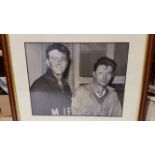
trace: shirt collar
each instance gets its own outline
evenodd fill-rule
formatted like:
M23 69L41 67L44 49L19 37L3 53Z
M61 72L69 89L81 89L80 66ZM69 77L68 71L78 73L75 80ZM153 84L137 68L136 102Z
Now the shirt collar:
M100 88L99 90L96 86L95 88L95 84L94 81L91 85L92 92L98 97L100 98L104 96L107 92L107 87L102 93L101 95L100 93Z

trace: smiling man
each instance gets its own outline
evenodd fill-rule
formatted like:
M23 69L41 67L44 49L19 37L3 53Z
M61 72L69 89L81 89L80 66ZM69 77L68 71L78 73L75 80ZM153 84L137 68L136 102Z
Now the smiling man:
M111 116L120 117L122 113L122 108L117 94L114 88L108 86L114 76L114 72L116 67L116 63L112 59L105 57L101 57L103 58L98 59L94 66L93 77L94 77L94 81L90 84L77 88L73 95L72 100L72 114L75 115L87 115L91 116L95 115L102 116Z
M46 58L47 70L45 74L40 77L32 84L31 89L31 94L32 114L35 115L71 115L71 90L67 82L66 81L64 76L67 69L69 65L70 59L70 53L67 47L62 44L58 43L54 43L47 48L46 53Z

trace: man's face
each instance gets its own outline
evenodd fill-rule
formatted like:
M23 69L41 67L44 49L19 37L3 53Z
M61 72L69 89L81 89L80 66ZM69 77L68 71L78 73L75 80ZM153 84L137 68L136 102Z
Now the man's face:
M55 49L49 52L49 58L47 60L48 65L55 75L62 75L64 72L68 64L67 58L65 54L61 53L59 50Z
M105 87L108 85L112 77L113 73L113 68L110 66L100 65L96 68L98 69L93 73L95 80L100 86Z

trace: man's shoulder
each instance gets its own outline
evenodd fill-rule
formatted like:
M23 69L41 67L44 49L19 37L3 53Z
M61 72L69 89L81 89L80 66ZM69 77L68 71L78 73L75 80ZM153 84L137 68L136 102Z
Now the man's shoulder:
M81 85L83 86L78 86L73 93L73 97L76 95L85 95L90 92L89 89L89 85Z
M82 85L77 88L76 91L83 91L81 92L89 91L89 89L90 89L88 84L86 85Z
M114 98L118 98L118 95L116 90L115 89L115 88L109 86L107 87L108 93L109 95Z
M39 90L43 89L47 82L45 76L43 75L41 76L33 82L32 86L31 87L31 91Z
M107 85L107 89L109 93L116 93L116 92L115 88L108 86Z

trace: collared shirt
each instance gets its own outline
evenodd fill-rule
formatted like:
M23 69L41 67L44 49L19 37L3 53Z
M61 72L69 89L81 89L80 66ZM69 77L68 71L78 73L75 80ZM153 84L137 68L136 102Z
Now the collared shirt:
M62 79L62 83L63 87L62 87L59 85L57 80L50 69L48 69L46 73L35 81L32 86L31 89L31 96L32 114L35 115L71 115L71 90L68 84L65 80L66 79Z

